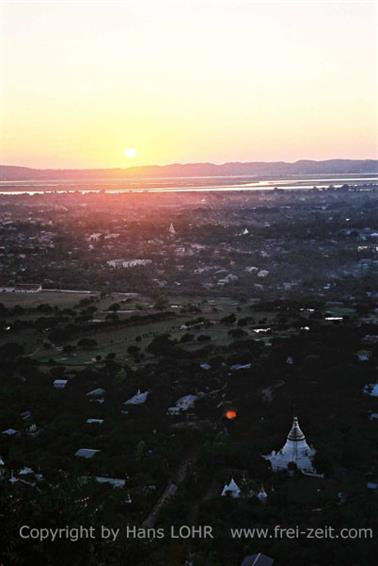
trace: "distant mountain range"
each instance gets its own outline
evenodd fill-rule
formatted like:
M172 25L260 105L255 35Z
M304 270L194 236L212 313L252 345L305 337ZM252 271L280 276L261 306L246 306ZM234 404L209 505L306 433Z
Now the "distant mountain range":
M36 169L24 167L0 165L0 180L5 181L38 180L54 179L58 180L71 179L119 179L148 177L152 178L175 177L188 177L241 176L266 177L310 175L361 174L378 174L378 160L331 159L322 161L300 160L292 163L286 162L231 162L222 164L204 163L172 164L160 166L156 165L125 168L93 169Z

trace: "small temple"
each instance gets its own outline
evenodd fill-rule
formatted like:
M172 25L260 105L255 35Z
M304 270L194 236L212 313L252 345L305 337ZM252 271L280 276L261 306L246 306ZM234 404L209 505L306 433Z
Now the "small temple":
M274 451L267 455L263 456L265 459L270 461L273 471L287 470L289 463L295 463L297 468L305 472L315 473L312 460L316 452L314 448L311 447L307 444L305 436L299 425L297 417L294 417L292 426L287 438L286 442L282 449L278 451Z
M230 484L225 484L221 494L223 496L228 496L234 498L239 498L240 496L240 489L239 487L233 478L232 478L229 483Z
M256 496L259 500L261 503L266 504L267 502L268 496L264 488L264 486L261 486L260 490L256 495Z

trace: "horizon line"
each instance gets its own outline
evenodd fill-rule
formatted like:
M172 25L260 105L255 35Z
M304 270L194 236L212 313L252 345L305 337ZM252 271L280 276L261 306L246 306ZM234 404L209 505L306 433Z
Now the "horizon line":
M356 162L361 161L365 162L370 161L378 161L378 156L374 157L358 158L337 157L322 159L301 158L293 161L277 160L268 161L263 160L253 161L228 161L222 162L204 161L182 162L170 162L162 164L156 164L154 163L142 165L131 165L124 167L120 166L116 167L107 166L87 167L76 167L72 166L62 167L57 166L51 167L40 167L25 165L4 164L0 162L0 167L8 167L21 168L42 171L63 171L72 170L79 171L102 170L120 170L124 171L147 168L160 168L176 166L184 167L187 166L199 166L197 165L222 167L228 165L268 164L277 164L294 165L300 163L324 163L334 161L349 161Z

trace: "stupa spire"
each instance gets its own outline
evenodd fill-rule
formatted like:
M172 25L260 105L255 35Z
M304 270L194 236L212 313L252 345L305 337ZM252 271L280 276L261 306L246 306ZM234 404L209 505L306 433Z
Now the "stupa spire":
M295 442L305 440L305 436L302 431L299 425L298 419L299 418L295 417L293 419L293 423L288 435L287 439Z

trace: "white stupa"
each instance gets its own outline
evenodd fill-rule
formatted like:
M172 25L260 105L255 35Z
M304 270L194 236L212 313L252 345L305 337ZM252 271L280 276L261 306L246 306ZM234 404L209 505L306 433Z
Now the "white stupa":
M268 497L268 496L264 488L264 486L261 486L260 490L256 495L256 496L259 500L261 503L266 504Z
M299 469L305 472L315 472L312 461L316 451L307 444L305 436L299 426L297 417L294 417L292 426L287 438L286 442L282 449L278 452L274 451L263 457L271 462L271 464L273 471L286 470L289 463L295 463Z
M168 229L170 235L173 236L176 234L176 231L173 224L171 223L169 227L169 231Z
M11 478L10 476L9 481L13 486L16 482L17 484L18 479L14 476L13 470L11 470Z
M240 489L233 478L232 478L229 483L230 484L225 484L221 494L223 496L228 496L234 498L239 498L240 496Z

